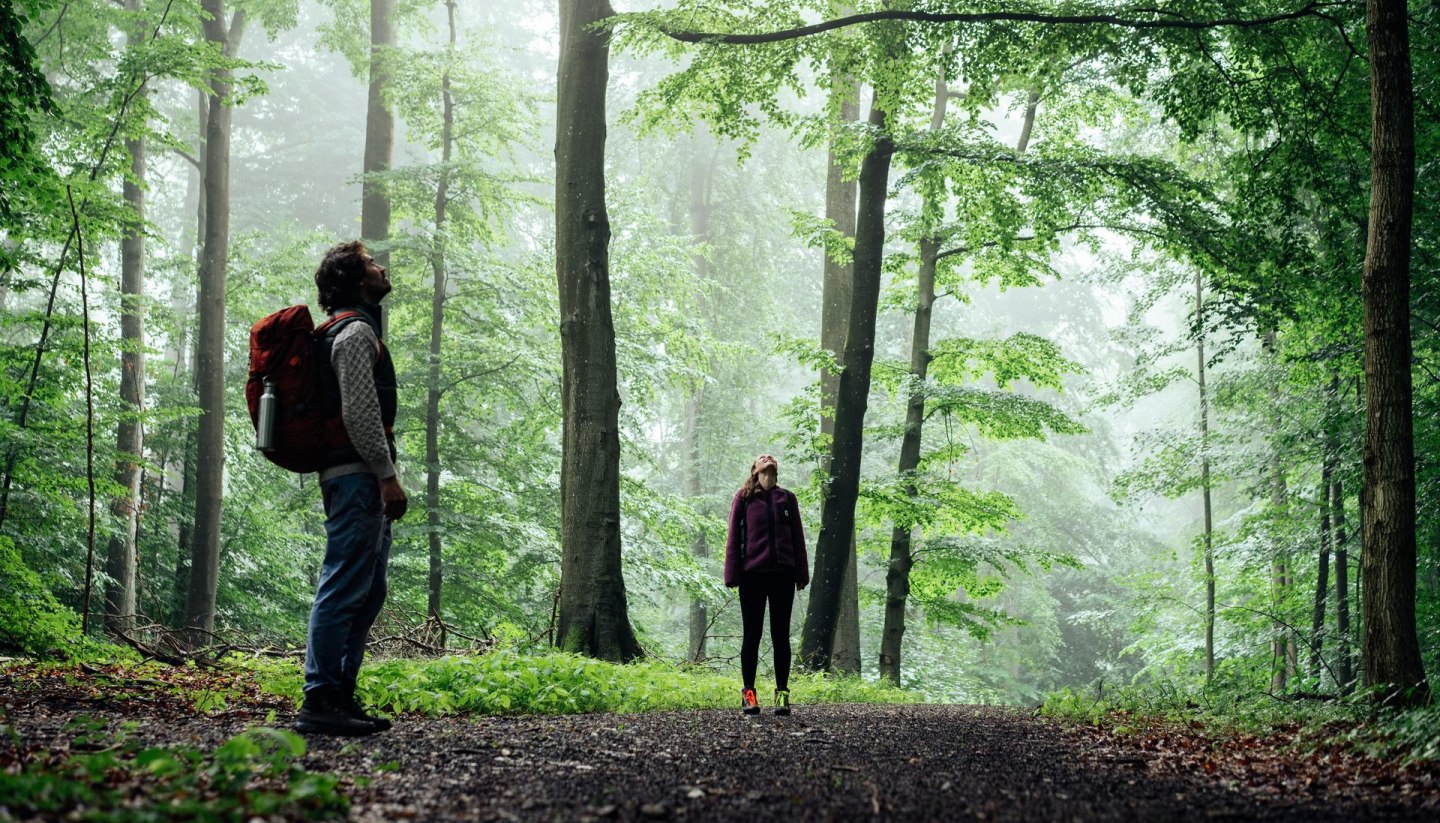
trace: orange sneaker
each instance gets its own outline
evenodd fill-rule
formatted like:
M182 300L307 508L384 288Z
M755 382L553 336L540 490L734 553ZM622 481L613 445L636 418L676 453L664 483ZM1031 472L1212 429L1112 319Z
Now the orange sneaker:
M752 688L742 688L742 709L745 715L758 715L761 710L759 706L756 691Z

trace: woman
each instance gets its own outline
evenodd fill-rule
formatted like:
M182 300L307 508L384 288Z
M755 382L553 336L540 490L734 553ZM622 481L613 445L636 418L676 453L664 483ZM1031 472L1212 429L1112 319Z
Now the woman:
M790 714L788 679L791 662L790 622L795 593L808 585L809 575L804 535L796 495L777 485L778 466L774 457L762 454L753 463L748 477L732 501L724 569L725 586L739 588L743 630L741 657L743 683L742 710L750 716L761 712L754 688L765 609L769 603L776 683L775 714Z

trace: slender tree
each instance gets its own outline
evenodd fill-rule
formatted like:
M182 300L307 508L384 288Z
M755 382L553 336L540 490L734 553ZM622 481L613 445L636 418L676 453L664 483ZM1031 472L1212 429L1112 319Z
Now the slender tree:
M919 467L926 396L924 385L930 359L930 327L935 294L935 277L942 240L934 232L928 232L919 242L919 265L917 275L917 303L913 322L910 371L913 389L907 401L905 426L901 444L898 471L902 479L912 475ZM910 586L910 571L914 561L911 550L912 524L899 524L892 530L891 551L886 578L886 600L879 655L880 676L898 686L901 682L902 639L906 628L906 615ZM936 132L943 127L948 101L948 85L943 73L937 77L930 129ZM922 210L922 219L939 220L943 215L944 205L927 194ZM912 481L905 481L906 495L914 499L918 491Z
M117 426L115 484L122 491L112 500L112 511L121 526L108 543L106 558L107 583L105 616L107 631L122 633L130 631L136 611L136 548L143 446L142 414L144 405L145 366L144 353L145 243L144 233L146 162L146 145L143 126L125 140L131 170L123 184L123 197L132 212L131 222L121 242L121 415ZM133 20L127 33L127 48L134 49L144 41L144 27ZM134 15L140 11L140 0L126 0L126 10ZM143 87L137 96L146 94Z
M867 120L876 138L862 160L858 187L853 289L843 359L844 365L837 388L834 430L831 452L831 478L824 501L820 534L816 545L814 570L800 652L802 663L813 670L829 670L838 620L844 572L855 525L855 507L858 497L863 427L868 401L885 237L885 205L894 144L887 130L888 115L878 102L878 92Z
M629 621L622 569L619 521L619 398L608 261L610 226L606 208L604 167L609 36L593 26L614 14L607 0L562 0L560 7L560 53L557 96L556 179L556 253L562 356L561 585L555 639L560 648L610 660L630 660L642 653Z
M207 641L213 629L220 557L220 536L224 470L225 372L225 293L229 246L230 186L229 174L232 107L226 103L233 81L233 71L224 63L211 70L206 134L204 194L206 214L201 267L199 273L199 324L196 342L196 381L201 412L196 446L195 523L190 554L190 579L183 616L189 642L197 646ZM224 0L204 0L204 37L228 58L236 56L247 18L243 7L227 17Z
M1205 620L1205 675L1207 684L1213 681L1215 662L1214 638L1216 614L1216 586L1213 539L1213 515L1211 491L1211 472L1209 452L1209 411L1206 379L1205 328L1203 278L1201 270L1196 266L1195 277L1195 290L1197 373L1199 412L1201 475L1200 489L1202 498L1203 522L1203 555L1206 595Z
M1344 497L1342 483L1336 473L1328 490L1334 530L1337 652L1336 676L1341 693L1348 694L1353 690L1354 681L1350 617L1348 537L1345 526Z
M1414 105L1408 29L1408 6L1405 0L1367 0L1367 45L1371 70L1371 188L1362 289L1364 308L1364 361L1367 423L1364 449L1365 491L1362 508L1363 547L1363 660L1365 680L1384 699L1415 706L1429 701L1415 622L1416 566L1414 445L1413 441L1410 309L1410 264L1415 168Z
M441 163L434 201L434 229L431 242L432 296L427 389L426 440L426 493L429 563L427 615L441 624L441 600L443 577L442 544L440 521L440 473L439 439L441 390L441 356L448 277L445 246L446 220L454 145L454 106L449 65L456 48L455 0L446 0L449 46L446 56L446 67L441 78L442 123L441 136ZM445 646L443 634L439 645Z
M853 259L838 259L827 248L824 257L822 287L821 346L835 356L837 363L843 367L843 355L852 291ZM853 534L844 576L833 656L833 669L843 673L859 673L861 661L858 597L858 561ZM827 156L825 216L838 236L852 238L855 234L857 182L845 176L845 167L837 151L838 129L833 130ZM839 109L839 129L859 121L859 82L846 76L836 80L830 91ZM821 373L821 413L820 426L822 435L833 438L835 405L840 374L826 370ZM830 464L828 457L822 460L821 472L829 476Z
M716 146L715 142L702 125L694 143L690 166L689 193L690 234L697 241L706 242L709 236L712 213ZM703 380L692 380L685 387L683 432L684 446L684 492L691 500L699 500L703 492L701 454L701 411L703 404L705 385ZM689 608L689 631L688 660L699 662L705 659L709 621L708 607L702 598L691 596ZM708 557L710 552L704 527L697 530L691 544L691 555L699 561ZM698 253L691 256L697 280L703 283L710 277L710 263L707 255ZM709 309L703 296L699 310L702 315L709 315Z
M1332 484L1333 470L1332 455L1328 447L1322 459L1322 472L1319 535L1319 548L1316 583L1312 613L1309 659L1310 676L1318 685L1322 672L1322 655L1325 624L1326 604L1328 596L1330 557L1332 545L1332 528L1331 511L1328 501L1329 490Z
M361 214L361 236L372 247L372 256L383 266L389 266L389 250L387 244L390 235L391 203L382 176L390 169L394 142L394 116L387 98L390 82L389 59L395 40L395 28L393 18L395 0L370 0L370 52L363 167Z

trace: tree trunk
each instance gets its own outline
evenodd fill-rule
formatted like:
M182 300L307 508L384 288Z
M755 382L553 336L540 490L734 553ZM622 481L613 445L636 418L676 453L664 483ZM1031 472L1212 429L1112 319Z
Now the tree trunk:
M1333 475L1333 454L1328 447L1322 461L1321 513L1316 585L1312 615L1309 665L1311 678L1317 685L1321 682L1323 637L1329 582L1329 571L1332 535L1331 513L1327 498Z
M224 67L212 69L207 129L204 192L206 211L203 257L199 275L199 325L196 343L197 394L201 413L197 434L194 532L190 555L190 581L185 603L184 620L188 643L198 646L209 640L214 623L218 577L223 485L225 403L224 386L225 297L229 230L229 152L233 109L224 102L230 91L233 73ZM224 0L204 0L204 8L211 18L204 21L205 40L216 44L228 56L235 56L245 23L244 11L237 11L227 29Z
M691 162L690 189L690 235L698 242L707 242L710 230L714 173L715 141L704 131L696 135ZM701 456L700 419L705 382L697 380L686 384L685 391L683 431L684 443L684 492L692 501L698 501L703 491ZM699 663L706 657L709 617L706 603L698 597L692 597L689 606L689 631L688 660ZM692 540L691 555L699 561L708 557L709 551L705 530L701 527ZM697 280L703 283L710 277L710 264L705 254L694 254L692 260ZM703 298L698 308L703 317L711 313Z
M1272 668L1271 691L1286 692L1292 667L1290 645L1283 613L1286 604L1287 580L1286 553L1278 537L1272 537L1270 572L1271 576L1273 613L1271 618L1272 648ZM1269 456L1270 516L1276 523L1275 530L1289 505L1283 462L1278 448L1272 445ZM1279 411L1279 388L1271 380L1267 387L1273 415L1272 430L1278 432L1280 428ZM1273 361L1275 355L1276 333L1272 328L1262 333L1262 353L1267 362Z
M897 473L903 479L912 476L919 466L921 452L925 402L925 382L928 371L931 321L935 292L935 275L942 240L930 234L920 240L919 247L920 261L917 273L917 306L913 323L910 373L914 388L907 400L906 416ZM886 598L878 665L881 678L897 686L902 685L902 642L906 627L906 609L909 591L909 577L914 560L911 550L913 526L903 523L892 530L891 552L886 577ZM936 79L930 130L937 131L943 126L948 100L948 87L943 74ZM944 205L928 198L922 208L922 219L937 219ZM912 499L918 494L914 482L906 481L906 495ZM1030 119L1027 115L1027 135Z
M618 386L608 264L609 225L605 199L604 159L608 70L608 34L590 28L614 13L607 0L563 0L560 6L560 51L557 97L556 178L556 254L562 352L562 465L561 469L562 559L556 643L562 649L613 661L637 658L642 653L630 624L622 572L619 497Z
M196 434L194 426L187 426L177 473L181 499L180 516L176 525L177 535L173 584L171 621L175 628L183 628L184 607L189 586L190 553L193 545L196 477L195 470ZM202 267L204 260L204 239L207 216L205 187L207 147L206 138L209 121L209 95L203 90L197 90L197 139L195 151L199 181L196 201L194 242L192 248L197 274ZM192 391L198 391L195 349L190 326L198 306L198 291L184 307L189 316L178 321L177 361L175 365L177 378L183 367L188 375ZM181 300L177 295L173 301L178 310Z
M832 353L843 367L843 354L852 291L853 261L836 262L827 251L824 255L822 290L821 346ZM858 597L858 562L853 534L844 576L832 663L837 672L858 674L861 666ZM843 166L838 160L833 136L827 158L825 214L837 233L851 238L855 234L857 181L845 179ZM848 78L835 83L831 93L841 101L839 127L851 124L859 120L859 82ZM833 437L835 401L840 375L826 370L821 373L821 407L820 430L823 435ZM828 475L830 464L828 457L822 460L821 470Z
M136 611L136 547L143 445L142 415L144 403L145 364L144 359L144 246L146 143L143 136L125 140L131 168L123 186L123 197L132 212L132 223L121 242L121 416L117 426L115 484L123 491L112 500L112 511L121 526L107 547L106 573L110 580L106 588L105 628L112 633L129 633L133 628ZM127 36L127 48L136 48L143 40L143 30L136 25ZM139 0L126 0L126 10L138 13Z
M388 244L391 220L390 198L384 182L375 178L390 170L394 138L394 117L385 100L390 77L389 65L390 51L395 42L395 29L392 18L395 0L370 0L371 41L365 139L363 153L363 173L361 211L361 234L377 263L388 268L390 260Z
M924 385L930 360L929 347L935 275L941 240L927 236L920 241L920 264L917 277L918 299L913 326L910 373L915 387L907 401L906 419L899 460L898 471L902 478L913 475L918 466L921 451L925 401ZM880 677L897 686L901 685L902 640L906 627L906 609L909 591L909 575L914 562L911 551L912 525L907 524L893 528L890 558L886 576L887 590L879 658ZM937 118L943 118L944 97L943 89L936 102ZM906 483L906 494L912 498L918 493L912 481Z
M894 147L887 130L887 114L873 102L869 122L878 137L862 162L859 180L853 287L843 360L845 366L837 386L835 424L831 453L831 481L824 500L821 530L817 543L811 591L802 637L801 660L811 670L830 670L845 567L853 535L863 439L863 426L868 400L885 236L885 208L889 173Z
M441 168L434 201L434 230L431 253L432 276L432 320L430 337L426 431L426 493L429 564L427 615L441 625L441 597L443 577L442 548L440 529L440 465L439 450L441 351L447 284L447 272L444 237L453 148L454 114L450 74L448 66L441 78L442 112L442 151ZM449 37L449 54L453 55L456 44L455 11L454 0L446 0ZM446 646L442 627L438 645Z
M111 539L107 548L106 629L113 633L128 633L132 628L136 611L136 540L140 492L140 460L143 449L141 418L144 399L143 318L144 278L144 192L146 145L143 136L125 140L131 163L130 175L123 183L123 197L132 212L133 223L121 242L121 415L117 428L115 482L122 491L112 502L112 511L120 525L120 529ZM137 47L144 37L138 26L127 34L127 48ZM137 0L126 0L126 11L135 12L140 9Z
M1197 342L1197 381L1198 387L1201 466L1201 487L1203 518L1203 549L1206 596L1205 619L1205 676L1207 685L1213 681L1215 662L1215 647L1214 640L1216 617L1216 585L1213 540L1213 514L1211 490L1208 431L1208 399L1206 381L1205 328L1202 273L1197 267L1195 274Z
M1363 552L1364 672L1367 685L1379 687L1378 697L1406 705L1422 705L1430 699L1418 643L1415 618L1416 572L1415 495L1409 290L1415 155L1412 84L1406 0L1367 0L1367 40L1371 69L1372 117L1372 173L1366 256L1363 269L1364 365L1368 403L1364 460L1366 496L1362 514Z
M1336 676L1341 694L1349 694L1353 691L1354 679L1351 643L1348 550L1345 525L1344 502L1342 483L1338 476L1333 477L1329 492L1333 521L1335 554L1336 628L1338 640Z

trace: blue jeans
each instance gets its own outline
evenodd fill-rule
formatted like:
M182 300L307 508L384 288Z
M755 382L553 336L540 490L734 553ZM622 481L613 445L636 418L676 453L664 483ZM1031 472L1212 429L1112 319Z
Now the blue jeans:
M326 520L327 545L316 596L310 617L305 668L305 692L353 681L358 674L370 630L380 612L387 593L387 568L391 545L391 527L386 518L377 478L370 472L338 476L321 484Z

